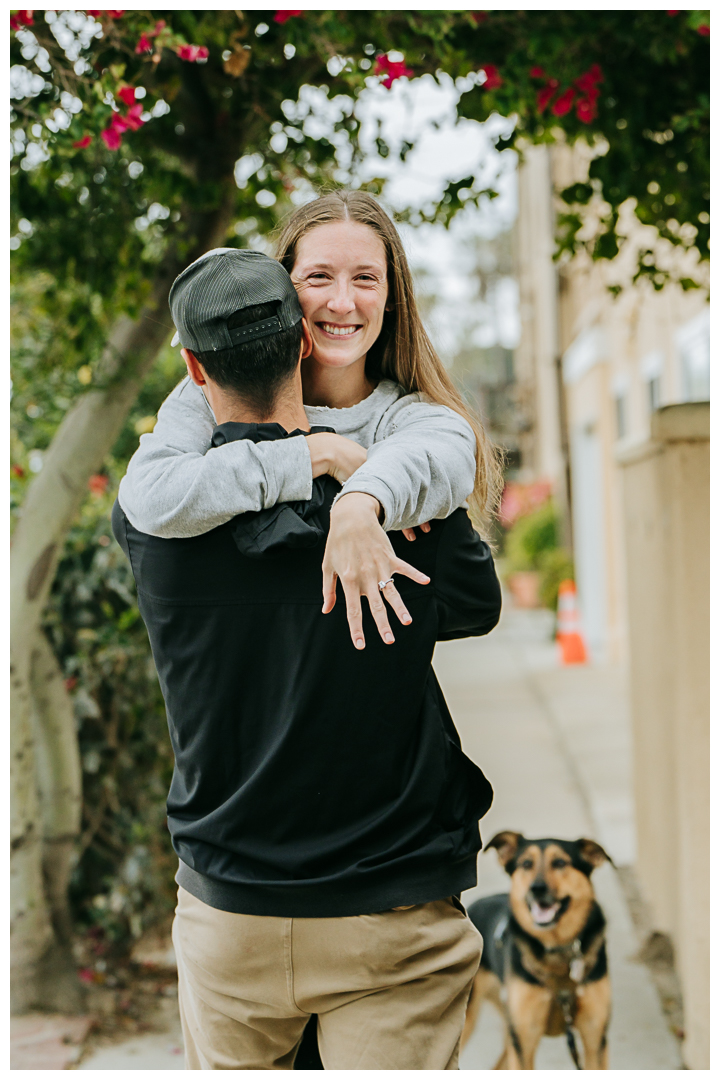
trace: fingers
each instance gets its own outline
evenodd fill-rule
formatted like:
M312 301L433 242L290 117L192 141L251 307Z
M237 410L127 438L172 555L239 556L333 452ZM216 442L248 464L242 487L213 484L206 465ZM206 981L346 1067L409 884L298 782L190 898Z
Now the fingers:
M408 541L414 541L416 538L415 528L412 527L401 530L403 534ZM429 522L424 522L419 527L423 533L429 533L431 529L431 526Z
M336 589L337 575L323 565L323 601L322 612L323 614L331 612L335 605L336 599Z
M347 618L352 641L357 650L362 650L365 646L365 640L362 625L362 611L360 591L354 586L344 584L346 603Z
M406 626L412 622L412 618L397 588L393 582L380 591L378 582L356 581L342 581L346 599L347 616L352 640L357 649L363 649L365 645L362 623L362 596L366 596L372 617L383 642L389 645L394 643L395 637L389 622L386 603L390 606L401 623ZM395 560L395 565L392 569L392 573L400 573L421 584L429 584L429 577L409 564L401 560ZM381 580L389 580L392 575L389 570ZM333 603L335 585L333 580ZM326 604L323 610L330 610Z
M408 625L412 622L412 618L404 603L400 594L394 584L386 585L383 591L383 597L393 610L402 624Z
M399 573L420 584L428 584L431 580L429 576L416 569L408 563L401 560L396 560L393 569L393 574Z
M394 643L395 639L387 617L387 610L379 589L376 586L374 592L369 592L366 594L372 616L382 639L386 644L390 644ZM392 587L387 585L386 590Z

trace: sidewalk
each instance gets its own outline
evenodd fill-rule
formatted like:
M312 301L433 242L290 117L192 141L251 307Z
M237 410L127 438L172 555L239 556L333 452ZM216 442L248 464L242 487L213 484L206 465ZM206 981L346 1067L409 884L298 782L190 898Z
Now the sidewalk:
M629 725L624 679L618 670L587 667L559 668L551 635L552 617L545 611L520 611L509 608L489 638L439 644L434 665L468 754L480 764L495 788L495 803L481 825L485 841L503 828L515 829L529 836L590 837L601 843L619 867L631 864L634 856ZM608 864L594 873L595 888L608 920L609 959L613 990L613 1015L609 1037L611 1069L681 1069L677 1042L667 1029L656 990L646 969L631 959L640 948L617 875ZM164 1033L139 1035L119 1045L104 1047L85 1057L79 1069L182 1069L180 1030L174 1003L169 1003ZM502 1027L492 1007L487 1005L460 1062L464 1070L492 1069L501 1049ZM463 895L465 900L508 889L508 880L493 851L479 856L479 886ZM573 1069L564 1040L545 1038L536 1059L536 1069Z
M494 804L481 825L485 841L505 827L536 837L551 836L574 839L587 835L603 845L618 866L630 865L634 857L629 716L622 672L613 669L585 667L559 668L551 636L552 616L546 611L523 611L507 609L498 628L486 639L439 644L434 665L467 753L479 763L495 788ZM668 1031L656 989L646 969L631 959L640 949L616 872L606 863L593 874L596 892L608 920L609 965L613 988L613 1015L609 1032L610 1069L681 1069L678 1043ZM496 1012L488 1004L460 1061L463 1069L492 1069L502 1049L502 1026ZM479 885L464 895L464 901L508 889L508 877L499 866L494 850L479 857ZM542 1039L535 1069L574 1069L563 1038Z

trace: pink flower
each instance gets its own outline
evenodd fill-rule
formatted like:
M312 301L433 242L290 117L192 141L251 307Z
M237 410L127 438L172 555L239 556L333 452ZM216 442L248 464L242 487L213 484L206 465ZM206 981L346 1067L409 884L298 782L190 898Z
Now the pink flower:
M135 53L139 54L152 52L152 45L146 33L143 33L140 38L135 48Z
M559 96L551 107L551 111L554 115L559 117L564 115L570 111L574 99L576 95L576 92L571 86Z
M299 10L278 10L274 16L274 21L280 24L283 24L291 18L301 16L303 12Z
M117 96L125 105L130 106L134 104L135 100L135 87L124 86L117 92Z
M192 62L202 59L206 59L209 54L208 50L205 46L189 45L180 45L176 51L180 59Z
M153 36L157 36L166 26L167 24L165 20L159 20L156 24L153 32Z
M410 78L413 74L413 70L408 68L403 61L391 62L385 54L381 54L377 57L374 74L379 75L381 83L389 89L394 81L402 76Z
M477 24L481 24L487 20L488 16L487 12L483 11L478 11L474 12L471 12L471 17L473 21Z
M550 79L542 89L538 91L536 99L537 108L540 113L543 112L553 97L559 84L557 79Z
M697 32L702 36L710 36L710 28L707 24L703 24L697 27Z
M597 106L595 102L588 97L583 98L579 98L576 104L576 113L578 120L587 124L597 117Z
M121 144L121 135L114 125L106 129L101 132L101 137L109 150L113 151L118 150Z
M100 10L87 10L86 13L94 18L98 16L102 13Z
M95 972L90 968L84 968L78 970L78 976L84 983L91 984L95 981Z
M546 78L546 74L543 68L538 66L534 66L530 71L530 77L536 79Z
M487 64L478 69L485 72L486 79L483 85L483 90L491 91L500 87L504 83L496 66L491 64Z
M544 481L537 481L531 484L524 484L516 482L508 482L503 491L499 515L500 520L505 527L511 526L516 520L530 513L544 504L551 495L551 485Z
M672 11L667 11L667 15L673 17L671 16L675 16L679 14L679 10L676 10Z
M146 122L141 119L141 114L143 111L143 104L137 103L130 108L127 113L125 119L126 126L133 130L138 130Z
M92 136L87 134L79 140L72 143L73 148L81 149L86 147L91 144L92 140Z
M110 121L110 127L117 132L121 133L127 130L130 126L125 118L118 113L114 113Z
M109 480L108 476L101 474L95 474L90 476L88 482L88 486L92 494L98 496L103 495L106 491L109 484Z
M23 26L29 26L34 25L33 10L19 10L15 15L11 15L10 20L11 29L16 30Z
M108 10L107 15L112 19L117 19L121 17L125 13L124 10Z
M580 90L587 93L593 90L597 84L604 81L602 70L598 64L594 64L588 71L584 73L576 80L574 85Z

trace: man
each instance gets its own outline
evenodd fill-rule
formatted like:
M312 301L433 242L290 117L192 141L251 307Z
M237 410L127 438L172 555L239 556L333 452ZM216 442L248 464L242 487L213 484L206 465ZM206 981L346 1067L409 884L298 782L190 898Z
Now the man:
M491 803L492 790L480 770L464 755L430 663L436 640L487 633L497 622L501 597L489 551L460 509L412 544L414 578L402 591L413 618L390 649L373 636L359 652L348 637L342 603L327 615L321 613L323 545L338 484L327 475L315 481L312 500L241 515L202 536L180 539L153 538L133 528L117 502L112 513L115 534L131 562L165 700L176 764L168 800L168 824L180 862L178 904L173 931L188 1068L291 1069L307 1021L317 1014L319 1047L326 1069L454 1069L469 990L479 962L481 941L456 897L476 882L477 823ZM291 279L278 263L255 252L220 249L191 264L173 284L169 302L190 375L203 388L218 423L212 441L278 439L309 431L302 405L299 365L311 344ZM411 545L401 534L390 534L401 572Z

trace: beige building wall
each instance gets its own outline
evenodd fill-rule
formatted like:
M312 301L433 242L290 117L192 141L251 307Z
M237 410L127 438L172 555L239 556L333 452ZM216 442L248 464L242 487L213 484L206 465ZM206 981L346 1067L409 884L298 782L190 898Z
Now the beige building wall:
M684 1001L685 1028L684 1059L689 1068L709 1069L710 836L709 831L709 574L710 570L709 469L709 405L697 403L669 406L653 414L650 439L620 451L617 459L623 475L624 536L627 553L632 711L634 729L637 854L636 871L641 890L652 910L655 927L669 933L675 945Z
M656 231L640 225L629 210L621 219L628 239L613 263L593 263L588 256L581 256L560 268L558 334L562 365L572 476L573 532L579 599L592 654L596 660L625 663L628 659L628 625L620 476L615 452L649 438L652 413L660 406L706 397L709 372L709 307L703 290L685 292L678 286L667 286L658 293L648 281L632 284L638 248L657 246ZM554 185L558 190L586 176L589 154L586 148L560 146L548 151ZM622 283L623 291L614 299L607 286ZM667 243L660 256L678 258ZM596 455L599 467L591 461Z
M526 436L533 479L550 479L561 487L563 432L565 428L570 462L573 547L581 612L593 662L628 664L632 696L638 881L657 928L672 936L682 988L686 1021L685 1061L689 1068L708 1068L709 787L708 518L708 405L694 404L709 398L709 309L705 293L668 285L658 293L648 281L631 284L639 248L655 248L663 260L693 263L693 255L679 253L627 212L620 219L628 239L611 265L580 256L558 268L552 261L554 222L540 185L551 193L587 177L588 149L534 147L521 167L519 184L518 265L523 331L516 370L523 394L534 403L535 429ZM561 358L562 380L556 380L556 400L550 404L550 355ZM615 300L607 287L620 283L625 287ZM555 318L544 308L555 303Z

